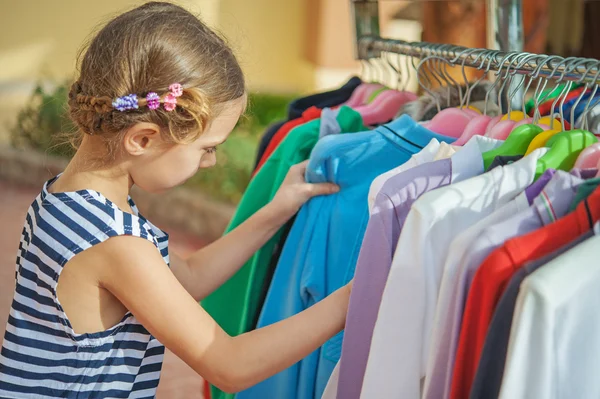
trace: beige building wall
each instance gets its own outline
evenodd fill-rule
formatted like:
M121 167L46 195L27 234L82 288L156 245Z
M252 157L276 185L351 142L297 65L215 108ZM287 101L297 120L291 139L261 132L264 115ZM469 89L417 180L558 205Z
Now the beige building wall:
M238 54L248 78L249 86L253 89L273 92L299 92L310 90L314 83L314 66L303 57L303 40L306 10L302 0L179 0L175 2L199 14L208 24L222 32L230 41ZM19 2L0 0L0 25L6 34L0 35L0 83L46 79L64 79L73 77L77 51L93 30L118 13L143 3L143 1L113 0L94 1L82 0L27 0Z
M274 92L287 92L296 93L311 90L314 85L314 66L304 57L303 48L306 20L310 12L306 7L305 0L221 0L218 27L230 41L238 53L250 87L256 90Z
M354 58L354 32L351 21L349 0L171 0L201 16L204 21L227 37L238 55L251 90L263 92L301 94L336 86L347 80L349 76L360 72L360 65ZM3 33L0 37L0 129L13 119L30 94L36 82L41 81L50 83L74 79L77 52L88 37L108 20L119 13L144 3L139 0L26 0L18 1L0 0L0 23ZM391 15L407 2L381 2L382 32L387 33ZM395 27L394 32L403 31Z

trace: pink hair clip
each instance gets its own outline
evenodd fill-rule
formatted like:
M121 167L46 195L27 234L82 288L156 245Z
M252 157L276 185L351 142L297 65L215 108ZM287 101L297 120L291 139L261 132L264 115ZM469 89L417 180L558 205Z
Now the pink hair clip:
M176 107L177 103L177 97L180 97L183 93L183 89L181 84L177 83L174 83L169 86L169 93L165 96L164 101L164 107L167 112L173 111Z

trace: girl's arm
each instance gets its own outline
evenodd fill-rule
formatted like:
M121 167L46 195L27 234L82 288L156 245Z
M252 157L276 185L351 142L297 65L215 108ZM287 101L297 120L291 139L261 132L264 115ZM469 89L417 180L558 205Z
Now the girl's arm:
M336 185L328 184L309 184L305 182L304 175L308 160L292 167L273 201L261 209L243 223L223 237L204 248L199 250L184 261L176 257L172 257L171 268L178 280L193 297L199 302L219 287L241 268L246 261L274 235L298 210L307 200L314 196L334 193L338 190Z
M87 250L86 263L92 265L100 277L100 284L118 298L146 328L155 337L208 381L226 392L236 392L247 388L291 366L318 348L328 339L343 329L351 289L349 284L310 308L286 320L233 338L227 335L184 288L165 264L155 246L147 240L129 236L119 236L108 240Z

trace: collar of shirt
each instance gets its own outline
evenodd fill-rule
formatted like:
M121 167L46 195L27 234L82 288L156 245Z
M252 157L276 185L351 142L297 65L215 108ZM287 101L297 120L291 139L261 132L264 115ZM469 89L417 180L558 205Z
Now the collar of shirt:
M441 142L438 150L433 159L435 161L449 158L462 148L463 147L457 146L453 146L444 142Z
M326 108L322 110L320 118L321 120L319 134L319 139L329 135L340 134L341 130L340 126L337 120L337 117L340 111L340 108L333 110L330 108Z
M597 222L594 226L594 234L596 235L600 235L600 222Z
M404 115L399 118L387 124L381 126L377 128L377 131L381 133L395 144L405 147L405 143L401 142L406 142L418 148L424 148L433 137L441 142L452 143L456 139L455 138L444 136L431 131L417 123L409 115Z
M403 164L377 177L371 184L368 196L368 200L369 210L372 211L377 195L388 179L409 169L418 165L432 161L441 144L437 139L433 138L421 151L411 156L409 160Z
M482 174L484 171L484 165L482 155L484 152L492 150L500 146L504 142L499 140L477 135L473 137L458 151L453 155L450 158L452 166L452 182L456 182L468 179L468 178Z
M576 194L578 186L585 181L569 173L558 170L554 175L538 196L534 199L532 207L536 212L543 225L549 224L555 221L562 215L566 214L571 203Z

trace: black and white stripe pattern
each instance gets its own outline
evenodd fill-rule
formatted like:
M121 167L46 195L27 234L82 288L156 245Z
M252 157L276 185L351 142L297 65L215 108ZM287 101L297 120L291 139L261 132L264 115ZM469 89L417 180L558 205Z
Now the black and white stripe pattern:
M113 236L132 235L147 239L155 244L168 265L168 236L141 216L131 200L132 214L124 212L99 193L89 190L66 193L48 193L47 188L54 180L50 180L28 210L19 246L16 264L16 288L0 356L0 398L154 398L159 379L165 349L129 312L117 325L106 331L92 334L79 334L75 333L56 296L57 282L63 267L73 256Z

